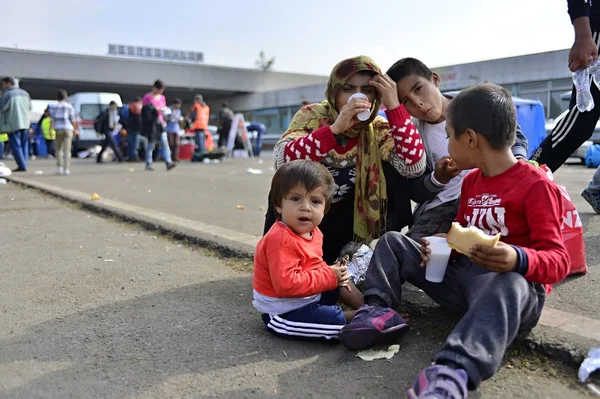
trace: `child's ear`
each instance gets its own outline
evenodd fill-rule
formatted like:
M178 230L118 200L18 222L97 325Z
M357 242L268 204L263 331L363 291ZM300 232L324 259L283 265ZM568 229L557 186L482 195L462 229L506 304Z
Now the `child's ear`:
M479 138L477 134L474 130L470 129L467 129L464 134L466 135L467 139L467 143L471 149L473 149L477 148L478 144L478 140Z
M275 209L278 216L281 217L282 213L282 208L276 205L275 204Z
M432 74L432 78L431 79L435 86L439 89L441 83L441 79L439 75L437 73L433 72Z

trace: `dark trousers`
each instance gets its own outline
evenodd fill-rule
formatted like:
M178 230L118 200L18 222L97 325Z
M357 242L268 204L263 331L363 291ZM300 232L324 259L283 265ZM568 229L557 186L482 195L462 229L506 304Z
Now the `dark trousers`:
M554 173L570 157L572 153L591 137L593 133L600 116L600 91L597 86L593 81L590 84L595 106L591 111L585 112L580 112L576 106L576 91L573 86L569 108L570 111L554 128L551 133L544 140L530 158L542 164L546 164ZM594 32L593 37L597 46L600 41L600 32Z
M179 153L181 140L179 134L177 133L167 133L168 143L171 150L171 157L173 162L178 162L179 160Z
M47 139L45 140L46 144L47 150L48 155L55 157L55 140L51 140Z
M102 147L97 157L97 162L102 162L102 156L104 152L108 147L112 148L115 155L120 163L123 159L123 156L117 144L115 139L111 133L104 133L104 139L102 143Z
M452 364L467 371L469 379L469 389L475 389L484 380L490 378L498 369L507 348L516 337L519 331L532 329L539 321L546 296L544 286L527 281L522 275L515 272L501 273L492 272L473 263L464 255L449 263L443 283L433 283L425 280L425 269L419 266L421 262L419 244L400 233L392 232L383 236L377 243L364 283L366 304L383 304L396 309L400 306L403 281L407 281L421 289L431 298L443 307L463 315L435 358L436 363Z

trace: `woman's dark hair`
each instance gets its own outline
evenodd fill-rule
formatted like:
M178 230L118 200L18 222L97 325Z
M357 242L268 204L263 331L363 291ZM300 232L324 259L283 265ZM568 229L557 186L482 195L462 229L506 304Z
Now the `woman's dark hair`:
M160 80L156 80L154 83L153 87L159 90L164 89L164 85L162 81Z

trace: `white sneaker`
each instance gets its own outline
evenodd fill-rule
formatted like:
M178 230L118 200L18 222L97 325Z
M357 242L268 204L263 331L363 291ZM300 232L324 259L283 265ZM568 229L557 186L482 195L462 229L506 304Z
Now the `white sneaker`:
M60 175L64 173L63 167L57 167L56 174Z
M64 175L70 175L70 170L69 169L65 169L64 171Z

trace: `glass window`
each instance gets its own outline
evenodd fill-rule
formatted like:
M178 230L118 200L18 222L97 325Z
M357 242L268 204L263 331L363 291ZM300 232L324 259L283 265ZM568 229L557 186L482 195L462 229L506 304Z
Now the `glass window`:
M81 120L86 121L91 121L95 120L98 115L105 109L108 108L108 104L82 104L81 107L79 116Z

